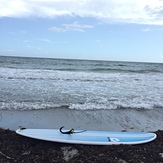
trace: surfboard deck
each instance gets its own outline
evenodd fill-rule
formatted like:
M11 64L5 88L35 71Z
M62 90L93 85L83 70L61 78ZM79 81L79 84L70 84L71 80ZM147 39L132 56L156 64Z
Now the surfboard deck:
M63 134L58 130L60 129L19 129L15 131L17 134L28 137L41 140L49 141L61 143L79 144L94 145L113 145L126 144L131 145L147 143L154 140L157 137L155 133L137 132L118 132L98 131L90 131L84 130L86 131L80 132L83 130L75 130L75 132L79 132L80 133L67 134Z

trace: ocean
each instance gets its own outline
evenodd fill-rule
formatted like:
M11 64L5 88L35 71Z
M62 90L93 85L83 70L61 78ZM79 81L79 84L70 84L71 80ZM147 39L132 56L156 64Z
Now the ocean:
M148 109L163 108L163 64L159 63L145 63L125 62L103 61L80 60L60 59L38 58L12 57L0 56L0 110L25 110L52 109L65 107L72 110L99 110L132 109Z

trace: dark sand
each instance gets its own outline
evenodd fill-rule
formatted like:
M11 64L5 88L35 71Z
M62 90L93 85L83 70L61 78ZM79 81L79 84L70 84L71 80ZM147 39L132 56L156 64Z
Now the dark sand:
M129 146L130 145L115 145L109 146L75 145L65 144L43 141L37 140L24 137L16 134L15 131L0 129L0 163L11 163L16 162L21 163L19 162L31 163L35 162L40 163L44 163L48 162L49 163L54 162L63 163L67 162L72 163L93 163L97 162L108 163L163 163L163 131L159 131L155 132L157 134L157 138L151 142L146 144Z

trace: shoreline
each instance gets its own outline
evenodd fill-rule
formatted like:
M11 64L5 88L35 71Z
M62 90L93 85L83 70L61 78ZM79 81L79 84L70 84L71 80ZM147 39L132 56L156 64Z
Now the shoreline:
M87 110L83 111L79 110L71 110L65 107L59 108L44 110L28 110L30 111L2 110L0 112L0 128L15 130L20 126L28 128L35 128L56 129L62 127L60 126L65 126L66 128L85 129L89 130L118 131L146 131L144 132L152 131L163 130L163 109L159 108L150 110L141 110L127 109L105 110L101 110L91 111Z

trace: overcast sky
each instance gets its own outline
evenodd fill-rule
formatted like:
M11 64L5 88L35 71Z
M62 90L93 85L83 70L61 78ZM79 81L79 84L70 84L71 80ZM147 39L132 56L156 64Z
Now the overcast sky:
M78 59L89 59L121 61L159 62L163 63L163 0L0 0L0 55L5 56L16 56L39 57L61 58Z

